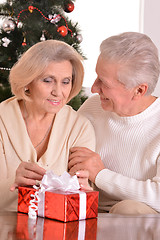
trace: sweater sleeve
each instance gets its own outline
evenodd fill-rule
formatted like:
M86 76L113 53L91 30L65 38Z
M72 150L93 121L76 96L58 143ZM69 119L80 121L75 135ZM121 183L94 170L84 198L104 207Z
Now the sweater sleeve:
M88 148L93 151L95 151L96 140L95 139L95 134L94 129L91 123L88 119L83 116L82 117L79 113L78 115L80 115L79 118L80 122L81 120L81 125L77 120L76 127L75 125L72 131L72 135L74 138L73 145L71 146L76 147L84 147ZM78 137L75 137L76 136Z
M121 200L127 199L136 200L142 202L143 202L151 207L157 211L160 212L160 206L159 202L160 196L160 156L157 163L157 173L155 177L154 178L143 181L138 180L124 176L121 174L112 171L107 169L100 171L96 177L95 183L97 187L107 193L112 199Z
M15 205L17 205L17 203L15 204L15 200L17 202L17 190L13 192L10 191L10 188L11 186L14 182L15 177L13 173L9 178L7 172L8 167L6 163L5 157L5 153L3 147L3 143L0 135L0 210L7 210L7 206L11 206L13 205L13 209L12 207L9 209L16 210L15 207Z

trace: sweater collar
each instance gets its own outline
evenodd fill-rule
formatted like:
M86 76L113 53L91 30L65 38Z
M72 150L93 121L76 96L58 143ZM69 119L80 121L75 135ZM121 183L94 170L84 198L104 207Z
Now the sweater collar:
M159 113L160 107L160 98L157 98L151 105L142 112L133 116L122 117L113 112L111 113L111 117L118 121L131 123L141 121L143 121L150 116L153 117L158 111ZM108 113L107 114L108 116Z

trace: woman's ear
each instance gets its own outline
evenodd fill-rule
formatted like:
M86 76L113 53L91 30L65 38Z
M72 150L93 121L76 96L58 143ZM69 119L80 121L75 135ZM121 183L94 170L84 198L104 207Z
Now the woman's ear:
M144 96L146 93L148 89L148 85L144 83L145 84L142 84L136 87L135 89L133 98L136 99Z
M27 97L30 93L28 86L26 86L25 85L24 90L25 95L27 95Z

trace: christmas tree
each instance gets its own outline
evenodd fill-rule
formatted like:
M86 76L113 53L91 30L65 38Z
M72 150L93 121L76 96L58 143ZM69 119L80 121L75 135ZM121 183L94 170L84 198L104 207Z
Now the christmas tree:
M68 17L69 13L74 10L74 0L7 0L6 2L0 5L0 15L3 20L2 26L0 30L0 102L12 96L8 80L8 77L10 69L22 54L29 48L33 45L40 41L44 41L50 39L55 39L59 40L64 41L75 48L83 56L80 46L82 39L79 28L77 23L73 23ZM72 105L75 110L77 110L81 104L88 98L83 95L83 90L68 104Z

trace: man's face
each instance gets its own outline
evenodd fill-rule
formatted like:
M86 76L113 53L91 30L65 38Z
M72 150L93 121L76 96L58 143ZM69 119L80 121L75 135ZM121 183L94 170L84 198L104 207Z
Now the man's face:
M120 67L120 65L113 63L108 62L105 60L100 56L98 59L96 67L97 78L94 83L92 87L92 92L94 93L98 93L100 97L101 103L102 108L107 111L114 112L121 116L129 116L132 105L132 101L134 94L134 90L136 89L127 89L123 84L118 81L117 73Z

